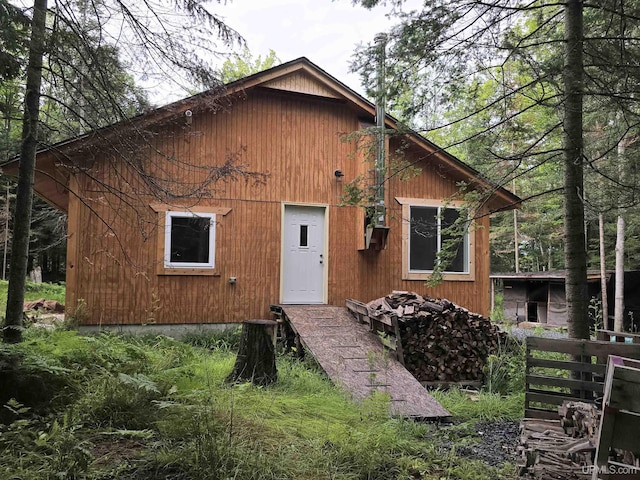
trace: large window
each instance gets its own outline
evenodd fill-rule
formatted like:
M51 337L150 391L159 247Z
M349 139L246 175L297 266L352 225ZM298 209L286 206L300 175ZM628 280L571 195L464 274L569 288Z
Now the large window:
M165 268L215 268L215 229L216 215L212 213L199 213L166 211L164 262Z
M407 280L426 280L435 269L439 262L442 262L443 280L474 280L472 249L474 235L466 220L460 217L463 211L458 204L450 205L442 205L438 200L432 200L401 198L395 199L402 204L403 218L403 278Z
M445 264L443 272L468 273L468 239L466 231L460 232L460 226L456 223L459 219L460 211L455 208L416 206L410 206L409 271L425 272L433 271L438 261L438 253Z

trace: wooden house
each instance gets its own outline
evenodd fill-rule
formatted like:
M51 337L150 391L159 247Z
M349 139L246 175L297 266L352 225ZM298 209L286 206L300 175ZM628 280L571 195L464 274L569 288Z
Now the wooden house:
M67 308L84 325L101 326L229 324L252 318L268 318L271 304L344 304L347 298L369 301L395 290L410 290L448 299L484 315L489 311L489 213L518 206L519 198L482 178L476 171L416 133L400 129L393 117L386 115L386 157L391 168L384 183L385 219L382 228L367 229L367 216L363 207L343 205L351 183L360 178L367 192L372 168L369 156L376 106L303 57L227 85L223 91L206 92L149 112L131 120L66 141L38 153L35 193L68 213ZM425 284L444 239L440 222L459 216L462 200L457 197L460 182L486 195L440 285L428 289ZM4 165L5 173L16 173L16 164ZM427 225L432 233L426 234L417 225Z

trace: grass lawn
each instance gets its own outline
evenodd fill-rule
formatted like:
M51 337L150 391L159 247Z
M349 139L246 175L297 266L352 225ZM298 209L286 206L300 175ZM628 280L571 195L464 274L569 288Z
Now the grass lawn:
M458 457L452 444L443 442L442 426L389 417L388 398L380 394L361 404L354 404L316 368L282 353L278 358L279 382L269 387L256 387L250 384L229 385L224 382L235 361L237 332L229 332L223 337L193 337L181 342L163 336L140 338L106 335L83 337L72 331L27 329L22 345L0 345L0 370L5 380L13 374L22 394L16 401L4 390L0 429L0 478L54 479L288 479L429 479L515 479L515 467L508 464L496 468L468 458ZM463 420L519 417L522 409L521 399L481 393L473 402L459 392L438 393L438 400Z
M32 301L44 298L47 300L54 300L64 305L65 301L65 285L46 283L35 283L27 282L25 288L25 301ZM6 308L8 281L0 280L0 315L4 316Z

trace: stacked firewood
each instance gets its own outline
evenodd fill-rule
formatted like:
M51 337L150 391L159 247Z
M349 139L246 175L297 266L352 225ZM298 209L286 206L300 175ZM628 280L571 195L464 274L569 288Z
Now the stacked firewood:
M566 401L558 408L559 420L525 419L521 422L520 444L517 449L520 455L519 472L521 477L540 479L586 480L591 478L591 474L594 468L592 458L596 448L600 411L592 405L584 402L570 402Z
M597 442L598 432L600 421L601 411L590 403L575 401L564 401L562 406L557 409L560 416L560 422L566 434L570 435L574 438L584 438L593 445Z
M484 368L489 355L497 352L503 335L490 320L478 314L473 313L445 299L433 299L410 292L394 292L389 296L372 301L368 305L371 316L397 316L402 351L405 367L422 383L465 383L482 381Z

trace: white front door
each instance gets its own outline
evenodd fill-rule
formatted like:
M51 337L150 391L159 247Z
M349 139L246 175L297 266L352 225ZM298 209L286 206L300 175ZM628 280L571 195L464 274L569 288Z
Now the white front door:
M283 222L282 303L293 304L310 304L325 303L325 279L326 269L325 246L325 207L320 207L289 205L285 205Z

